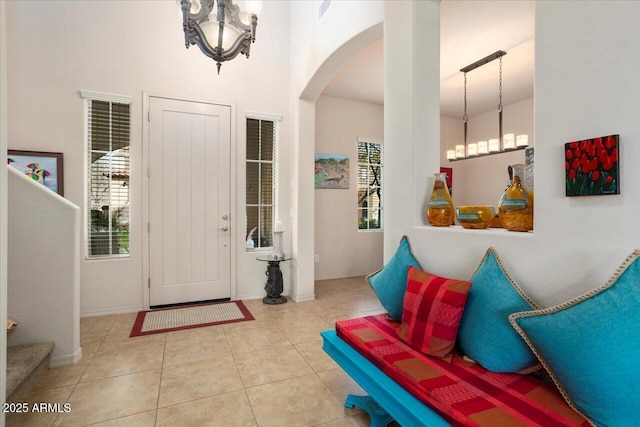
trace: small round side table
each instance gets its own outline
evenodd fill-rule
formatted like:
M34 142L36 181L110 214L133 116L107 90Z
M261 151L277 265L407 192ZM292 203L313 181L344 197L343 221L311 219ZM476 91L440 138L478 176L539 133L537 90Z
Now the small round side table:
M283 282L282 273L280 267L280 262L291 260L291 257L262 256L255 258L259 261L267 262L268 264L266 274L267 278L267 282L264 289L266 290L267 296L263 298L263 303L273 305L286 303L287 301L286 297L281 295L283 291Z

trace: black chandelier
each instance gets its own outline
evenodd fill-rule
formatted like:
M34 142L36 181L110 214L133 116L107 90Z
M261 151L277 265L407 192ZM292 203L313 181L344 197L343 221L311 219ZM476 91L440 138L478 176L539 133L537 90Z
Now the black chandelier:
M463 117L464 131L464 144L457 144L454 150L447 150L447 160L452 161L462 160L476 157L501 153L514 150L522 150L527 148L528 144L528 135L516 135L512 133L503 134L502 73L502 58L507 52L499 50L461 69L460 72L464 73L464 113ZM467 102L467 73L488 63L499 58L499 80L498 105L497 109L498 113L498 138L475 142L467 143L468 129Z
M181 5L183 17L183 27L185 35L185 47L196 44L205 55L216 61L217 69L219 74L222 62L233 59L240 53L249 57L251 43L255 41L257 21L257 10L247 11L241 11L239 6L233 4L233 0L181 0ZM247 2L248 6L259 2Z

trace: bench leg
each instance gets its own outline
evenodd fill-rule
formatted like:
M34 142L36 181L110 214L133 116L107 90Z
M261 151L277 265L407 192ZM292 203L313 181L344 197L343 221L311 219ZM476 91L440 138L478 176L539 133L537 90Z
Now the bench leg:
M369 396L359 396L348 394L344 407L349 408L356 406L360 408L368 414L370 418L370 427L385 427L394 420L383 408L379 406L377 402Z

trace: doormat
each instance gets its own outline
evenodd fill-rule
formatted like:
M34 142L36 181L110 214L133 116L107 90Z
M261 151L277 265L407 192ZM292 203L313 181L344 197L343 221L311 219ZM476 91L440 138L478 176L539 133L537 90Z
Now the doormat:
M174 308L143 311L139 312L130 335L132 337L215 325L245 321L254 320L254 318L250 312L241 301L233 301L231 302L222 302Z

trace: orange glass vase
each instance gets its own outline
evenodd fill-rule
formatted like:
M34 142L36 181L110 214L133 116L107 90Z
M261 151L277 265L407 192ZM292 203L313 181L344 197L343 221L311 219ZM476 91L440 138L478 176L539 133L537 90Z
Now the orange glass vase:
M455 213L454 205L446 183L446 173L436 173L434 185L427 207L427 219L430 225L440 227L445 227L454 223Z
M499 205L499 214L500 220L504 228L510 231L516 231L525 232L533 229L533 219L534 197L533 192L526 187L525 180L525 164L512 165L513 175L512 185L506 190L501 199Z

